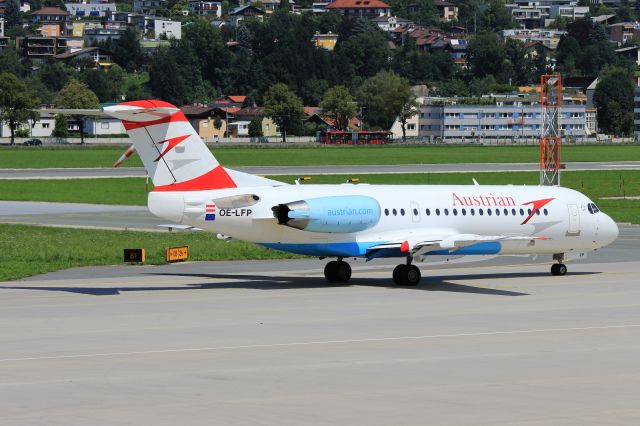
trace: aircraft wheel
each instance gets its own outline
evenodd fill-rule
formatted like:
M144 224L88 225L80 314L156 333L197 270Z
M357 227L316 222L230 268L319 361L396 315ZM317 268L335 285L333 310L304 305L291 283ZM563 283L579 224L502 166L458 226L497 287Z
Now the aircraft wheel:
M418 267L414 265L408 265L405 272L405 281L406 285L415 286L419 284L421 279L421 273Z
M396 285L403 285L404 283L403 278L406 274L405 275L405 270L408 266L404 264L399 264L394 268L392 276L393 280Z
M566 265L565 265L561 263L557 264L553 264L551 268L551 274L554 276L562 276L566 275L567 271L567 269Z
M341 261L332 261L327 263L324 269L324 274L327 281L332 282L347 282L351 277L352 271L350 266L348 263Z

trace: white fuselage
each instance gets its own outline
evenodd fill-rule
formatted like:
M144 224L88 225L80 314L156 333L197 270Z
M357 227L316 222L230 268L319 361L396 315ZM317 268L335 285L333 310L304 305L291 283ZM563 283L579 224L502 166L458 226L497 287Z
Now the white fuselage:
M389 185L343 184L339 185L299 185L247 187L205 191L165 192L153 192L149 194L149 208L153 214L171 221L290 252L320 256L357 257L366 255L368 248L381 243L428 234L430 238L440 235L467 234L525 236L538 237L534 240L518 239L497 242L480 243L454 251L435 251L429 254L530 254L583 252L598 249L612 242L618 235L617 226L610 217L599 211L587 197L576 191L560 187L538 186L432 185ZM379 217L374 225L367 229L355 232L309 232L278 223L271 208L280 204L336 196L363 196L375 199L379 207ZM250 205L239 203L225 207L226 201L237 195L250 196L254 199ZM331 214L344 215L346 221L352 210L346 208Z

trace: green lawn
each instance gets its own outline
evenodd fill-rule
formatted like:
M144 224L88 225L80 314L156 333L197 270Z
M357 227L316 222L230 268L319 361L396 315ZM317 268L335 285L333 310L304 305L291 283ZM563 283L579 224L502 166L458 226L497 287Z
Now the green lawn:
M212 149L219 161L226 166L238 166L259 165L263 166L280 165L411 164L470 163L495 162L505 163L514 162L536 162L539 155L539 146L480 146L438 145L342 146L279 147L273 144L268 146L263 145L252 147L216 146ZM127 147L74 147L32 147L0 148L0 168L80 168L111 167ZM562 157L564 162L586 161L623 161L640 159L640 145L568 145L562 147ZM140 167L141 163L137 155L128 159L123 166L128 167Z
M277 251L269 250L253 244L238 241L228 242L217 240L214 234L202 232L174 232L170 233L90 230L0 224L0 281L12 280L47 272L77 266L123 264L123 248L145 248L148 263L156 264L164 262L164 252L167 247L188 245L190 253L190 260L231 260L292 258L296 256Z
M123 178L118 179L36 180L4 180L0 192L0 200L75 202L106 204L146 205L145 179L141 178ZM640 171L624 170L622 171L566 171L562 173L562 185L581 191L593 199L618 222L640 223L640 200L600 200L601 197L640 196ZM381 184L471 184L474 177L482 184L518 184L537 185L539 177L538 172L489 172L487 173L437 173L382 175L329 175L313 176L310 184L331 183L341 183L352 177L359 177L362 183ZM290 183L298 176L275 176L274 179Z

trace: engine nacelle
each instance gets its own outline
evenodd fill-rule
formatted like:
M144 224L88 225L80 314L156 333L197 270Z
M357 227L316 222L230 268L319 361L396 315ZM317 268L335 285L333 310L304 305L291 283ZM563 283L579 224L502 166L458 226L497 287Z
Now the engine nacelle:
M311 232L334 233L351 233L366 230L376 225L380 218L380 207L376 199L366 196L326 196L277 205L272 208L273 214L279 224Z

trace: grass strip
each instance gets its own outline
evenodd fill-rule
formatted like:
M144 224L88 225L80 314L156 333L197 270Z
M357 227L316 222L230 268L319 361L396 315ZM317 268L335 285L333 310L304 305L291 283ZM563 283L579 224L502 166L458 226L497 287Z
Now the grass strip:
M271 146L241 147L225 145L214 146L213 151L219 161L226 166L232 167L236 166L355 165L430 164L459 163L483 163L492 162L503 163L524 162L528 163L537 161L539 154L539 147L535 145L523 146L434 145L343 146L312 146L302 147L280 146L272 149ZM20 147L0 149L0 168L82 168L111 167L124 151L125 147L92 146L82 147L72 146L71 147ZM624 145L563 145L562 158L565 162L623 161L640 158L640 144L626 144ZM138 156L134 155L123 164L127 167L138 167L143 166Z
M123 248L145 248L147 256L147 263L156 264L164 263L164 254L167 247L188 245L190 253L190 260L229 260L294 258L301 257L265 248L253 244L239 241L228 242L217 240L214 234L202 232L174 232L168 233L71 229L21 225L10 225L0 224L0 281L13 280L47 272L79 266L123 264Z

